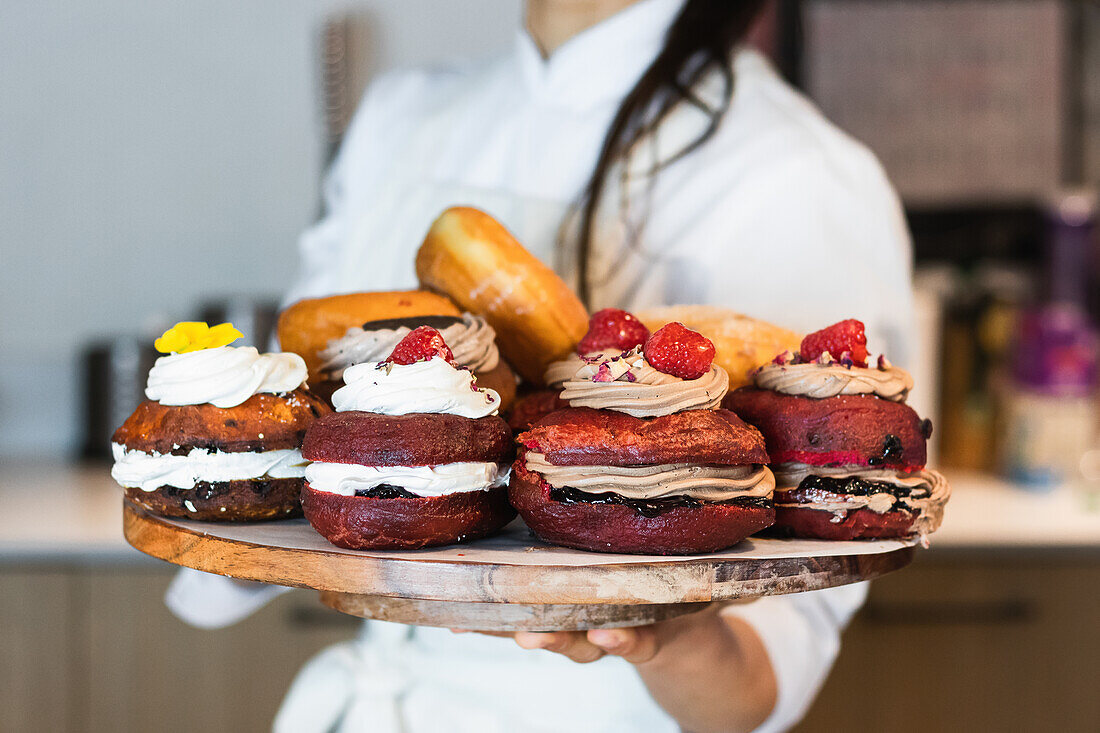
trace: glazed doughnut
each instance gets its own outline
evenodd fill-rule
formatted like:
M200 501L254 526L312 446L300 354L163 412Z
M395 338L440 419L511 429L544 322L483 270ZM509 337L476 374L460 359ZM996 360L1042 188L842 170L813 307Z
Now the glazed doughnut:
M282 349L298 353L306 361L310 385L321 381L319 352L326 348L330 341L344 336L349 328L378 320L424 316L460 316L461 312L450 300L437 294L423 291L394 291L390 292L363 292L300 300L287 308L279 316L277 334Z
M549 268L532 255L498 222L487 214L474 208L456 207L444 211L432 225L416 257L416 273L423 287L447 295L463 309L484 317L497 333L497 342L502 355L526 381L541 385L546 365L569 354L586 331L588 318L584 306L567 285Z

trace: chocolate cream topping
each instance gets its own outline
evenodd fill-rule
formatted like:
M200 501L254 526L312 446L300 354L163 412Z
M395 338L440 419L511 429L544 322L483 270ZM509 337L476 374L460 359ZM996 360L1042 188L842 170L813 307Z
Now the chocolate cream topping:
M658 371L646 361L639 347L629 351L610 355L606 352L588 357L577 357L579 365L572 375L562 381L561 399L568 401L571 406L614 410L637 417L655 417L692 409L716 409L729 388L728 374L719 366L713 364L709 371L698 379L686 380ZM556 382L560 372L552 364L547 373L547 382Z
M912 377L907 371L883 361L880 367L865 367L845 366L839 363L821 364L816 362L779 364L771 363L760 368L753 377L756 387L790 395L820 399L843 395L873 394L881 398L897 402L904 402L914 383Z
M626 467L610 466L556 466L547 461L545 455L528 451L526 455L526 469L539 473L553 488L572 488L591 494L610 492L627 498L649 500L675 496L686 496L697 500L714 502L746 497L770 498L775 485L774 477L768 467L757 465L733 466L708 466L684 463Z
M392 353L393 349L412 329L408 326L399 326L395 328L381 327L395 324L381 322L365 324L366 328L360 327L350 328L343 337L330 341L326 349L320 352L321 368L330 379L341 380L345 369L355 364L383 361ZM466 312L461 319L439 330L458 364L476 372L484 373L496 368L499 362L499 354L495 341L495 332L483 318Z

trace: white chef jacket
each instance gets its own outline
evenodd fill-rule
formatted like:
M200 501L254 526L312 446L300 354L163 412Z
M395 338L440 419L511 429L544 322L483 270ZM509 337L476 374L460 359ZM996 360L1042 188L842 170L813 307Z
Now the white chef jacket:
M632 309L671 303L700 303L728 307L805 332L851 316L866 321L873 343L903 365L911 356L910 247L899 203L874 155L831 125L755 51L741 48L732 59L735 83L731 106L714 136L700 149L646 178L647 166L692 139L706 121L695 111L683 108L666 120L656 140L639 147L598 218L595 239L595 307L611 305ZM619 102L659 51L663 35L683 0L643 0L571 39L545 61L527 34L519 32L513 49L491 60L448 69L392 72L377 79L368 90L325 184L326 217L301 238L302 274L286 300L344 292L414 288L413 256L429 224L446 206L477 205L500 219L537 256L574 281L576 263L568 245L568 211L593 169L600 144ZM676 731L676 723L654 703L630 665L612 656L584 666L547 652L521 650L508 640L368 621L360 640L324 652L300 674L278 717L277 730L292 730L451 731ZM778 682L778 703L760 731L782 731L800 720L838 653L840 632L866 595L862 584L729 606L725 612L751 622L767 650ZM168 603L184 619L205 626L234 622L275 591L229 589L222 578L185 572L170 589Z

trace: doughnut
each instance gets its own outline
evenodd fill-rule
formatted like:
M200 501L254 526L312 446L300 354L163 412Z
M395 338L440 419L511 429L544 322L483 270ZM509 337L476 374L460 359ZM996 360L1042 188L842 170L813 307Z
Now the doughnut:
M305 360L309 373L309 383L313 384L321 380L319 352L326 348L330 341L344 336L348 329L371 321L422 316L460 316L461 312L450 300L437 294L421 291L394 291L390 292L363 292L300 300L281 312L277 326L277 336L282 349L297 353Z
M882 399L871 395L839 396L823 400L781 394L768 390L742 388L729 393L723 401L723 405L760 430L766 442L772 464L795 462L816 466L837 465L869 466L909 471L922 469L926 462L926 442L932 426L906 404Z
M564 281L525 249L500 223L487 214L474 208L456 207L444 211L431 226L415 260L416 272L422 287L446 295L461 308L485 318L497 333L497 343L502 355L527 382L541 386L546 365L571 353L587 329L588 319L584 306Z

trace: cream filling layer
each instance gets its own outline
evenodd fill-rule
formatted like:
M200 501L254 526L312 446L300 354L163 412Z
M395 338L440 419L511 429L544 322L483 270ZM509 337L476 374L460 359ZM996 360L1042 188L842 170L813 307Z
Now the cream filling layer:
M752 378L757 388L775 391L783 394L821 399L842 395L872 394L891 401L904 402L914 384L912 376L906 371L897 367L875 368L846 367L839 364L824 365L810 362L799 364L768 364L760 368Z
M123 487L138 488L148 492L164 486L170 486L182 489L191 489L201 482L220 482L266 478L300 478L304 476L307 463L298 449L286 449L258 452L224 452L195 448L185 455L150 453L126 449L122 444L114 443L112 449L115 462L111 471L112 478Z
M346 496L354 496L357 490L367 490L386 484L404 489L417 496L424 497L435 497L464 492L483 491L506 485L510 474L510 465L487 462L461 462L431 466L387 466L375 467L352 464L314 462L305 468L305 478L312 489Z
M935 531L941 525L945 505L950 496L950 486L941 473L928 469L908 473L885 469L874 469L859 467L819 467L795 462L773 466L779 490L791 490L797 487L803 479L811 475L832 478L859 478L864 480L889 484L910 489L910 495L901 497L885 492L861 496L835 494L835 500L800 503L775 503L779 507L803 508L830 511L834 514L832 521L839 523L845 519L847 511L866 508L881 514L896 508L908 509L917 515L912 530L923 536Z
M331 379L341 380L345 369L355 364L382 361L389 357L395 346L412 330L408 328L364 330L360 327L349 328L343 337L330 341L327 347L319 353L321 368ZM495 342L495 331L483 318L464 312L462 322L453 324L440 331L445 342L451 350L456 363L473 371L483 373L496 368L499 363L499 352Z
M636 417L655 417L692 409L713 409L719 406L729 387L728 374L716 364L703 376L693 380L685 380L659 371L647 362L638 348L606 359L582 359L583 364L572 377L564 381L560 397L572 406L614 410Z
M756 497L769 498L776 483L768 467L755 465L733 466L706 466L694 464L667 464L626 467L600 466L557 466L548 462L544 454L527 451L525 460L527 469L540 474L552 488L573 488L588 493L614 493L628 498L649 500L675 496L684 496L703 501L726 501L736 498Z

